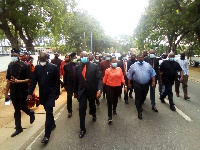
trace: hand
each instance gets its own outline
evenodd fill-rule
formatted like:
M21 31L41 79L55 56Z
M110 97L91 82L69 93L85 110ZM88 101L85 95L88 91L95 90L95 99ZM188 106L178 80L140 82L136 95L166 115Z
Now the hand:
M98 100L101 96L101 91L97 91L96 96L96 97Z
M10 97L8 94L7 94L5 94L5 98L6 100L11 98Z
M10 82L13 83L20 83L20 80L16 79L15 77L11 76L11 78Z
M128 84L128 88L130 89L132 85L130 84Z
M125 92L127 93L128 92L127 87L124 87Z
M155 87L156 83L155 85L155 81L153 82L152 80L152 86Z
M183 81L183 77L181 77L180 80L181 83Z
M31 102L32 98L32 95L28 95L27 98L28 102L30 100Z

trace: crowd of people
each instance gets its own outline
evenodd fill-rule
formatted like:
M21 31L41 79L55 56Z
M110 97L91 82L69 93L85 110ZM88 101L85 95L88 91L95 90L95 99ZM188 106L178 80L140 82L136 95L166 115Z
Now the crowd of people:
M183 51L180 54L180 58L175 58L174 52L170 52L168 55L164 53L161 57L156 57L156 51L152 49L148 51L144 50L142 54L130 54L122 53L121 57L117 57L113 54L106 53L102 55L98 53L94 55L85 51L81 52L80 56L78 56L74 53L66 54L64 60L61 60L58 53L56 51L54 59L50 60L48 54L44 52L40 52L39 57L38 64L34 67L32 62L33 58L29 55L25 54L20 58L20 51L16 49L11 49L11 55L12 61L9 65L7 71L7 82L5 94L5 98L7 99L11 98L15 111L14 115L15 121L15 127L16 131L10 136L13 137L24 131L23 130L21 124L21 110L30 116L30 123L32 124L35 119L34 111L30 109L35 104L39 104L43 105L46 112L45 133L42 143L48 143L51 132L56 126L53 114L53 107L55 107L55 100L57 100L60 94L60 87L65 89L67 92L67 102L68 118L71 118L73 114L72 101L73 96L78 99L79 105L80 131L79 137L83 138L86 132L85 121L87 106L87 100L89 103L89 113L92 117L93 122L97 121L96 110L96 105L99 107L100 103L99 99L103 93L103 99L107 98L108 114L108 124L111 125L113 121L112 119L112 115L117 115L117 110L118 98L121 98L122 92L124 92L123 97L125 104L130 104L128 99L133 98L132 92L135 92L135 103L138 114L138 118L142 120L142 104L144 103L149 90L150 88L150 97L152 109L154 112L158 112L155 101L156 84L159 84L160 101L165 104L165 97L168 96L171 111L175 111L176 109L174 105L172 87L175 80L175 88L176 96L179 97L179 87L181 82L182 84L185 101L190 99L187 92L187 86L189 71L188 66L188 62ZM39 101L34 92L35 88L38 83L39 87Z

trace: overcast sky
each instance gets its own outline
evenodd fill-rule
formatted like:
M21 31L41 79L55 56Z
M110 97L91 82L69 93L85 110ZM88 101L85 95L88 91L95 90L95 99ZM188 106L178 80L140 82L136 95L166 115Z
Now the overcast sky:
M116 35L123 34L125 34L132 35L133 33L134 28L136 27L142 13L148 5L148 0L77 0L78 4L78 8L81 8L86 10L94 17L100 22L104 29L106 34L112 36L112 37Z

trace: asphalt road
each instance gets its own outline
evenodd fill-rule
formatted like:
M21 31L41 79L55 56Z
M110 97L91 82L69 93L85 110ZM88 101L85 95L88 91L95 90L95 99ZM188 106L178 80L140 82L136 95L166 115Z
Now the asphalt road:
M119 99L117 110L117 116L113 116L113 125L107 125L107 108L106 99L100 98L101 105L97 109L97 121L93 123L92 119L87 109L86 122L86 129L87 131L85 135L81 140L79 136L80 129L79 126L78 103L76 99L73 100L73 114L72 118L67 118L67 114L68 114L66 106L62 107L56 115L56 128L52 133L48 144L42 144L41 141L44 135L44 129L43 127L30 138L20 149L38 150L42 149L53 150L83 149L90 150L97 150L104 149L113 150L111 149L128 150L130 149L137 150L200 150L200 144L200 95L199 90L200 84L189 80L189 96L191 97L191 101L187 101L183 99L183 94L181 89L180 97L176 97L174 93L174 101L177 108L176 112L171 111L168 104L163 104L159 101L158 90L156 90L156 101L159 112L157 113L151 110L150 100L148 95L143 106L143 119L139 120L137 117L137 112L134 103L134 98L129 99L129 105L125 104L123 99ZM20 140L18 135L14 138Z

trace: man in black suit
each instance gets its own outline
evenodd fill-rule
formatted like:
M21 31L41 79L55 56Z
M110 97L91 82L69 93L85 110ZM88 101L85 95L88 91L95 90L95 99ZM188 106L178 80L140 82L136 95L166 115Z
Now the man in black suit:
M87 98L89 102L90 111L89 109L89 114L93 116L93 122L97 121L96 120L96 108L95 101L96 97L98 100L101 96L102 86L102 78L99 66L96 64L89 62L87 51L86 53L85 51L80 54L81 60L81 64L75 67L76 72L75 81L74 92L79 102L79 109L80 125L81 131L79 137L82 138L86 132L85 125L85 120L87 105Z
M44 143L48 143L50 136L52 130L56 127L54 118L53 113L53 107L55 107L55 100L58 99L58 98L60 94L60 80L59 71L57 66L51 63L48 63L48 56L46 53L42 52L40 54L40 65L37 65L33 74L31 80L30 88L28 94L27 99L30 100L32 99L32 94L34 90L37 83L38 81L39 85L39 91L40 103L43 105L46 112L45 132L45 135L42 141L40 142Z

